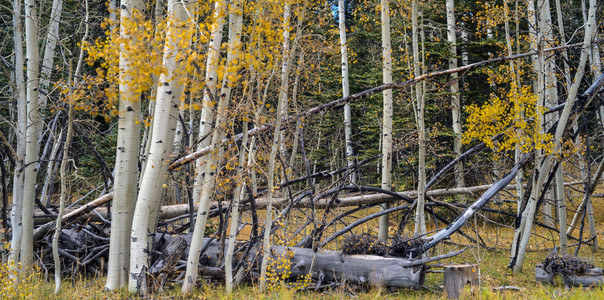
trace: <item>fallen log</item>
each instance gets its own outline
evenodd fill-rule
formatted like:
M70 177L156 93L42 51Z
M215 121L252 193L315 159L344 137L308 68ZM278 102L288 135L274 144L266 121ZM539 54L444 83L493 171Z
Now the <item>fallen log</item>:
M572 287L587 287L604 286L604 271L600 268L592 268L583 274L577 275L572 274L568 275L563 275L563 282L565 286Z
M64 218L70 219L79 216L88 218L92 221L97 222L103 221L96 215L91 215L92 208L102 217L106 219L109 218L106 207L97 207L113 199L112 193L107 193L92 201L74 210L68 212ZM348 207L362 205L375 204L398 201L399 197L383 194L368 194L364 195L354 195L338 198L338 207ZM479 185L470 187L441 189L431 190L425 193L427 196L436 197L442 197L460 195L475 195L487 191L493 185ZM160 210L159 217L160 220L170 219L191 213L189 204L164 205ZM54 221L57 215L48 215L38 212L34 216L35 225L50 226L54 226ZM286 198L275 198L273 204L276 208L283 208L290 204L290 199ZM413 199L417 197L417 191L404 191L395 193L399 195ZM316 201L315 208L325 208L330 201L326 199L321 199ZM260 198L256 200L257 209L264 209L266 206L266 199ZM312 201L305 199L298 203L295 207L310 207ZM583 181L566 182L564 186L570 186L584 184ZM511 184L502 188L502 190L515 190L517 185ZM244 205L240 208L245 211L250 209L249 205ZM218 204L212 203L211 209L216 209ZM193 210L197 210L198 206L196 203ZM52 221L51 225L45 224Z
M99 206L112 200L113 195L112 193L108 193L68 213L63 216L62 220L62 224L67 224L73 222L81 217L87 217L90 212ZM39 240L45 236L48 233L53 231L55 224L53 217L52 220L39 227L34 230L34 236L33 238L34 242Z
M395 288L409 288L418 289L422 287L426 271L426 264L433 261L449 258L459 254L467 249L463 249L435 257L416 260L368 255L345 255L338 251L324 250L315 252L311 249L305 248L277 246L271 246L270 252L272 260L275 264L274 269L278 272L290 272L289 279L295 279L310 275L315 280L322 282L345 282ZM204 238L203 244L207 246L206 250L201 254L200 263L202 267L223 268L222 262L223 252L220 242L209 238ZM164 252L167 245L171 244L173 240L181 237L187 242L187 246L181 259L185 259L191 239L191 233L181 236L156 234L156 241L163 240L157 251ZM257 248L253 248L245 263L249 265L253 261L257 263L262 260L256 257L258 253ZM240 263L242 251L235 251L234 264Z

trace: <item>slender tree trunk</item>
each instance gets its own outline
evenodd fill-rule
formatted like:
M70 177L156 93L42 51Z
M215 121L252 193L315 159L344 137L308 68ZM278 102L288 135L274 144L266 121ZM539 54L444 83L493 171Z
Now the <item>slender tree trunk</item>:
M392 178L391 170L392 166L392 143L393 109L392 90L385 90L383 93L383 109L382 132L382 153L381 176L381 188L387 190L391 190ZM392 83L392 78L391 37L389 0L381 0L381 23L382 45L382 55L383 61L382 65L383 77L383 84ZM380 217L379 222L378 239L384 241L388 240L388 234L389 218L387 214ZM389 208L389 204L383 203L380 209L385 210Z
M105 287L110 290L117 289L126 286L128 279L132 218L137 195L138 168L140 144L141 118L141 108L140 93L133 89L131 85L133 80L131 75L133 71L130 67L129 55L125 49L125 45L120 45L119 61L120 65L119 104L118 125L113 196L111 214L111 231L107 279ZM141 14L145 7L144 1L139 0L122 0L120 7L120 23L132 17L132 14ZM124 28L120 28L121 38L125 40L136 39L136 37L126 35Z
M216 1L214 6L212 30L212 34L210 40L206 63L206 72L205 77L206 83L206 87L203 92L202 110L199 128L199 134L198 138L200 141L197 148L199 150L209 147L212 139L211 134L212 126L214 118L214 106L216 94L216 90L218 81L218 70L220 55L220 46L222 42L223 29L224 25L224 17L226 6L224 1ZM200 201L202 186L204 181L205 167L206 162L203 158L196 161L193 197L195 204Z
M22 222L23 190L24 176L23 172L25 157L25 140L27 124L27 106L25 89L24 70L23 35L22 20L22 0L13 0L13 19L14 35L13 40L15 52L15 57L14 61L15 67L15 96L17 104L17 125L15 130L17 138L16 162L13 179L13 201L10 215L12 231L10 259L15 267L19 261L19 256L21 245L21 240L23 231Z
M562 148L561 139L566 129L572 108L576 100L578 93L579 86L585 72L585 66L587 61L589 48L591 47L593 37L595 30L595 19L597 4L597 0L590 0L588 19L585 28L584 44L581 51L580 61L571 87L570 87L566 103L560 116L554 137L554 149L553 154L546 156L538 174L535 185L528 203L523 213L520 226L517 230L520 230L520 240L518 247L517 255L513 257L510 265L515 273L520 271L524 261L532 228L536 206L543 185L550 172L553 160L556 155L560 153Z
M272 202L274 194L275 166L276 156L280 146L283 146L283 136L280 129L286 111L287 103L287 90L284 85L287 85L287 79L289 75L289 36L288 29L291 15L290 14L291 8L289 2L284 3L283 24L284 29L283 40L283 53L281 73L281 88L279 92L279 100L277 110L277 118L272 140L271 151L269 156L267 182L268 198L267 202L265 224L263 240L263 256L260 271L260 290L264 292L266 285L266 273L268 264L270 247L270 238L272 222Z
M341 53L342 91L344 97L349 96L349 87L348 70L349 66L348 61L347 38L346 33L346 21L345 0L338 0L340 44ZM351 108L348 102L344 107L344 118L346 153L347 164L350 166L354 164L354 155L352 143L352 123ZM351 174L350 180L353 184L356 183L356 172Z
M182 289L182 293L190 293L196 285L198 273L198 265L201 252L202 242L207 220L210 198L214 191L215 180L217 176L219 157L222 150L222 140L225 134L226 120L233 82L232 79L238 68L238 58L240 46L243 14L242 1L236 0L231 3L229 10L229 41L226 66L228 71L224 76L218 104L214 131L210 147L212 151L206 163L204 178L201 191L200 204L198 211L192 240L188 256L186 272Z
M179 103L181 103L184 91L184 86L181 62L177 60L182 48L181 44L189 45L190 40L188 18L187 6L191 5L189 1L179 1L169 0L168 5L168 21L163 60L163 65L166 71L160 75L154 113L153 134L150 138L151 142L150 151L144 176L141 180L140 191L137 199L132 222L129 291L140 291L142 279L148 269L153 240L152 236L156 230L158 213L161 206L162 194L166 180L166 175L170 160L169 156L172 152Z
M33 263L33 211L35 199L35 187L37 175L37 164L39 152L39 148L38 139L39 135L38 128L40 120L39 113L39 67L38 24L36 4L34 0L25 0L25 7L26 54L27 72L27 119L26 142L25 164L23 194L22 227L23 229L20 252L20 261L22 267L30 267Z
M236 188L233 194L233 199L231 207L231 219L229 231L229 237L226 255L225 256L225 282L227 294L231 294L233 287L233 273L232 271L233 255L239 222L239 207L240 201L244 198L246 185L244 177ZM248 127L248 122L243 122L243 136L241 144L239 148L239 160L237 168L237 173L243 177L246 162L246 150L248 139L247 131Z
M450 75L453 83L450 87L451 93L451 108L454 137L454 152L456 157L462 155L462 138L461 115L461 104L459 91L458 76L457 72ZM447 0L446 4L447 16L447 38L450 45L449 69L453 69L458 67L457 58L457 43L456 32L455 7L454 0ZM460 188L465 186L463 161L459 161L456 165L454 170L456 187Z
M291 4L287 1L284 5L283 18L283 29L282 58L281 82L278 94L280 107L279 113L281 114L282 119L287 118L287 113L289 105L289 101L288 97L289 91L289 75L292 62L294 56L295 48L290 46L291 28ZM283 128L280 132L280 136L279 151L281 159L287 159L287 140L286 142L287 131ZM290 172L285 166L283 166L286 172ZM281 180L284 182L285 178Z
M61 284L61 266L58 248L59 237L61 232L61 225L65 207L66 200L69 193L69 185L67 181L67 169L69 157L69 149L73 135L73 107L70 99L68 99L69 103L68 114L68 120L66 138L63 148L63 155L60 168L61 186L61 191L59 207L59 211L56 222L55 231L53 237L52 244L55 269L55 287L54 294L56 295L60 292Z
M558 100L556 70L555 62L552 57L548 58L543 58L542 65L544 84L542 87L544 91L544 106L548 109L558 105ZM540 31L542 38L542 47L551 47L554 41L553 30L549 0L542 0L539 4L540 14L539 23ZM551 226L555 226L555 216L552 214L553 202L552 202L555 198L555 187L551 187L547 193L547 196L543 204L543 212L544 224ZM556 121L556 114L545 114L544 124L551 124Z
M59 40L59 26L62 12L63 0L53 0L52 7L46 40L46 44L42 64L40 83L40 88L46 92L49 93L48 89L50 88L50 80L52 72L56 47ZM41 94L40 99L41 106L45 106L47 97L42 95Z
M424 103L422 87L420 84L416 84L415 87L415 114L418 131L418 199L416 207L415 220L415 234L425 234L426 230L424 210L426 177L425 170L425 135L424 112ZM412 41L414 68L414 73L416 77L420 75L420 55L418 41L418 32L421 28L418 24L418 4L416 0L412 1Z

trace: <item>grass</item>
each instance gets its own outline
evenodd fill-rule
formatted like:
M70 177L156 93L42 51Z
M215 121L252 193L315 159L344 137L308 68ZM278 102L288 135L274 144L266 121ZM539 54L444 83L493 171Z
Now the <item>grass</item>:
M510 242L513 236L513 228L495 225L478 216L462 228L466 233L475 237L479 235L492 250L476 247L474 243L458 234L454 235L449 243L443 243L435 248L436 253L440 254L459 249L459 244L472 246L469 250L458 256L438 262L442 263L474 263L479 265L480 275L480 285L463 291L461 299L604 299L604 291L601 287L589 289L564 287L559 277L556 285L544 285L536 282L534 278L534 265L542 262L557 242L556 234L538 227L534 228L529 248L522 273L513 274L508 270ZM446 299L446 294L440 287L443 281L443 273L428 273L426 277L425 288L421 290L392 290L381 288L358 288L350 286L343 286L315 292L312 285L308 291L293 290L282 284L272 291L264 293L260 292L257 285L244 285L237 288L227 297L223 283L208 283L190 295L182 296L178 286L168 286L164 294L154 295L152 299L307 299L340 299L352 297L362 299ZM54 296L54 281L45 279L40 272L23 279L22 284L16 289L11 286L6 268L0 272L1 285L0 298L29 299L127 299L136 297L124 290L110 292L104 290L105 277L65 279L60 295ZM604 225L604 198L595 198L594 205L598 236L601 245L603 239ZM588 260L598 267L604 267L604 257L602 248L598 253L593 253L590 246L582 245L579 256ZM373 233L377 227L377 221L372 221L356 229L355 233ZM282 231L275 242L290 240L290 243L296 240ZM291 231L295 230L298 218L294 213L288 222ZM516 286L521 290L494 291L493 288L503 286ZM579 204L581 195L577 194L571 203ZM342 241L331 244L329 248L337 248ZM587 237L589 232L587 224L582 236ZM575 247L570 247L569 252L574 253ZM432 230L437 227L431 222ZM325 234L331 234L335 227ZM351 216L347 223L355 217ZM579 234L577 229L573 235ZM508 220L502 223L510 224Z
M486 250L473 248L458 256L441 263L456 262L478 263L480 270L480 285L472 290L468 289L462 293L462 299L551 299L555 298L570 299L604 299L604 290L600 288L585 289L564 287L559 278L556 285L544 285L534 281L534 265L542 261L549 251L545 250L528 252L522 273L513 274L507 269L509 250ZM443 280L443 273L428 273L426 277L425 288L420 290L370 288L360 289L353 287L337 287L333 289L314 292L311 285L310 291L296 291L283 284L275 290L262 294L256 286L245 285L238 287L230 296L225 295L223 284L207 284L190 295L185 296L179 295L179 286L169 286L165 293L151 297L153 299L304 299L308 298L319 299L339 299L355 297L361 299L446 299L446 293L439 287ZM125 299L135 297L123 290L111 292L104 290L105 277L68 279L64 279L61 294L54 296L54 282L45 280L40 272L23 281L20 294L15 294L10 298L29 299ZM598 267L604 266L604 254L592 253L589 247L582 247L579 256L589 259ZM513 286L519 287L520 291L493 291L494 287ZM443 244L438 251L446 251L455 247Z

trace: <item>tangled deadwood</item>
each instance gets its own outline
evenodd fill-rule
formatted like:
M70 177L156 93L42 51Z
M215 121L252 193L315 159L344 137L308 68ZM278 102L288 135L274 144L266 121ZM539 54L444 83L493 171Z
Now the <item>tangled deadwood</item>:
M586 273L590 270L595 266L584 259L578 257L560 253L556 251L553 251L546 257L542 264L543 270L553 276L560 275L582 275Z
M390 253L390 248L387 243L377 240L377 238L368 234L362 234L360 235L351 235L345 238L342 253L347 255L364 254L374 255L381 256L388 256Z
M360 235L351 235L345 238L343 244L343 249L342 253L348 255L363 254L404 258L409 258L410 250L418 247L424 242L420 239L414 238L404 238L394 239L390 245L385 242L377 240L376 237L365 233Z

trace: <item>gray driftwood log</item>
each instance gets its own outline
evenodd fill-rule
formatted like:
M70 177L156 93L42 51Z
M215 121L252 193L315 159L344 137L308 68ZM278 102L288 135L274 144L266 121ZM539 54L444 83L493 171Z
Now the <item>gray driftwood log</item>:
M312 249L292 247L271 246L271 258L278 259L285 256L289 257L289 265L287 269L291 270L290 278L298 278L311 273L313 279L323 283L331 282L361 284L397 288L407 288L420 289L424 282L426 270L425 264L416 265L414 260L391 258L369 255L345 255L337 251L323 250L315 253ZM204 246L209 240L210 243L200 259L201 265L218 268L223 256L220 241L204 238ZM177 236L163 235L164 244L170 244ZM190 244L190 235L183 235L185 240ZM236 253L234 258L239 260L240 256ZM278 270L285 270L284 266L279 266ZM256 250L249 257L255 257ZM162 246L157 251L163 252ZM183 252L188 254L188 249ZM256 263L262 260L256 259ZM158 233L157 238L161 237Z

